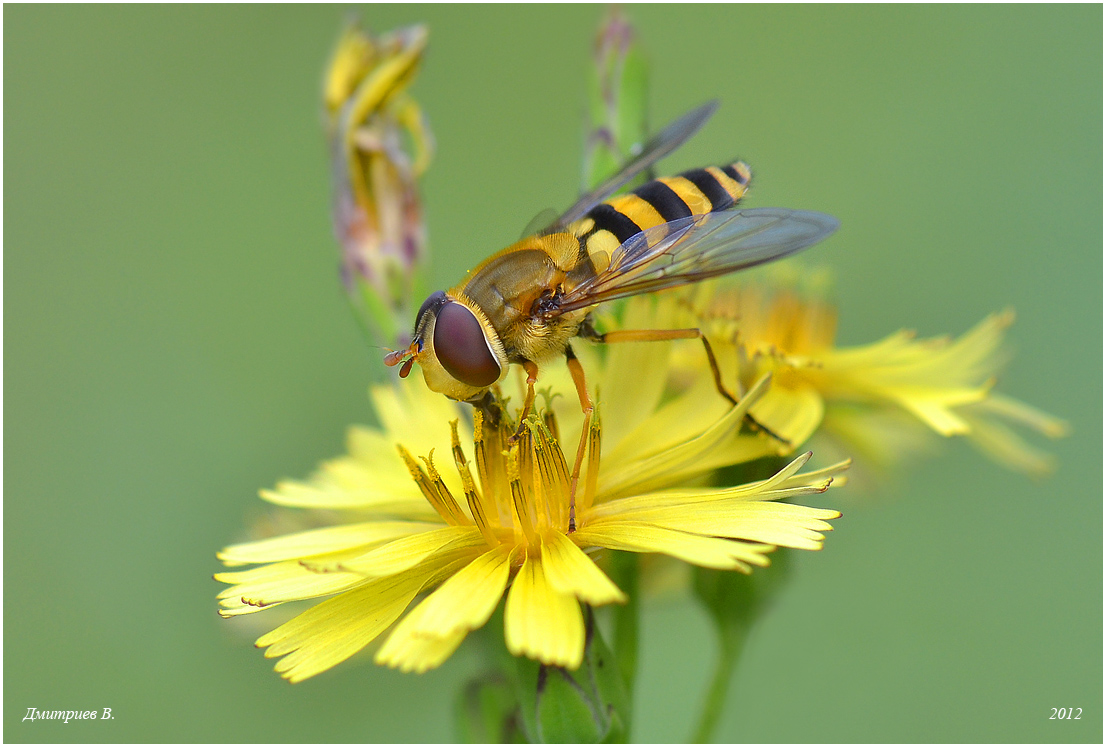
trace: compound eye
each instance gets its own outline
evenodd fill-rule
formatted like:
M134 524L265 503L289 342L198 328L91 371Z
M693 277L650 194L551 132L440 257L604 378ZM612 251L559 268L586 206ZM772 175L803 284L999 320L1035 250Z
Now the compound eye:
M416 334L424 317L428 310L439 307L447 302L447 295L442 291L436 291L429 296L423 303L417 313L414 327Z
M488 387L500 377L500 367L489 346L479 322L473 313L461 303L450 302L441 307L437 314L433 334L435 355L449 374L459 381L474 387Z

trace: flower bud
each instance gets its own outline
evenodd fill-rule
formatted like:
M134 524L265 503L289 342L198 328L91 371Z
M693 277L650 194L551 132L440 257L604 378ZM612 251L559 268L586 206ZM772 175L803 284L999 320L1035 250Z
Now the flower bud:
M417 181L427 167L433 147L431 135L417 104L407 93L426 47L427 32L424 26L411 26L376 37L351 24L340 38L325 76L323 96L332 172L332 208L334 231L342 249L341 275L359 319L380 343L396 345L412 320L410 303L421 294L421 275L426 262L425 231Z

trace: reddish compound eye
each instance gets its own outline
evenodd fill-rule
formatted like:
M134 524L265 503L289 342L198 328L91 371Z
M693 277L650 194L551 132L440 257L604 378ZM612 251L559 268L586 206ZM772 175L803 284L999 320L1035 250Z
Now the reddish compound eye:
M484 335L481 325L473 313L461 303L451 302L443 305L437 313L433 334L435 355L447 372L459 381L474 387L488 387L498 379L501 369Z

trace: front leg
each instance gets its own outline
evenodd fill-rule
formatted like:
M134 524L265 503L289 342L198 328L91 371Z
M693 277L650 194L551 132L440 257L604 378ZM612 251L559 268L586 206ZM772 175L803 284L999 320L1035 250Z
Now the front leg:
M531 361L527 360L520 362L527 374L527 392L524 401L523 406L518 419L518 426L514 435L510 437L509 442L512 443L518 439L522 433L525 426L525 421L532 408L535 397L535 384L537 380L538 372L537 365Z
M498 398L493 394L491 390L487 390L481 396L466 401L476 409L481 410L486 424L492 428L498 428L503 413L503 409Z
M565 350L568 367L577 391L584 417L579 443L570 482L569 513L569 533L574 532L576 528L576 492L586 446L590 432L591 422L594 410L594 403L588 393L583 369L570 345Z

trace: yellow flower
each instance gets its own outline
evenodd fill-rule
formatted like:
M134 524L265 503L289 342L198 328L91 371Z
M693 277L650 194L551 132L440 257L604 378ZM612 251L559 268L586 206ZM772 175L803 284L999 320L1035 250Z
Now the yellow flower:
M768 564L767 553L779 546L818 550L837 512L784 503L778 500L824 491L845 465L802 474L807 453L767 480L731 488L682 488L716 467L779 449L768 435L740 433L746 410L768 387L765 379L734 407L715 392L707 374L675 397L665 398L667 345L650 343L614 347L604 362L591 351L578 351L597 387L604 425L590 428L586 463L574 504L570 500L570 466L559 443L573 456L581 417L575 399L558 396L542 418L531 417L517 442L508 441L515 429L505 416L493 424L478 412L469 426L470 408L429 392L415 379L371 390L381 427L351 429L348 455L326 463L308 482L284 482L262 496L278 505L339 511L349 519L334 526L227 547L218 556L228 566L258 564L256 568L219 573L217 579L232 585L220 594L221 614L229 617L288 602L334 595L257 640L285 678L297 682L344 661L397 623L376 654L377 663L420 672L437 666L456 649L468 632L485 624L506 592L505 637L510 652L568 668L579 667L584 652L584 624L579 602L601 606L626 599L595 563L591 553L600 548L664 554L706 567L744 571ZM573 392L571 381L557 366L541 376L554 392ZM630 303L629 318L645 318L654 313L648 300Z
M701 324L715 346L726 375L746 383L773 372L771 389L749 410L756 419L797 446L815 434L831 436L846 444L845 451L887 465L922 447L926 429L944 436L964 435L1001 464L1034 475L1048 473L1053 458L1029 445L1006 424L1019 424L1054 439L1066 434L1067 424L1032 407L994 392L995 379L1007 357L1003 349L1003 334L1013 321L1013 311L992 314L959 338L917 339L911 331L899 331L871 345L835 348L836 309L811 293L802 295L784 287L732 286L697 288L683 300L689 313L682 324ZM693 350L677 352L677 366L688 367Z

